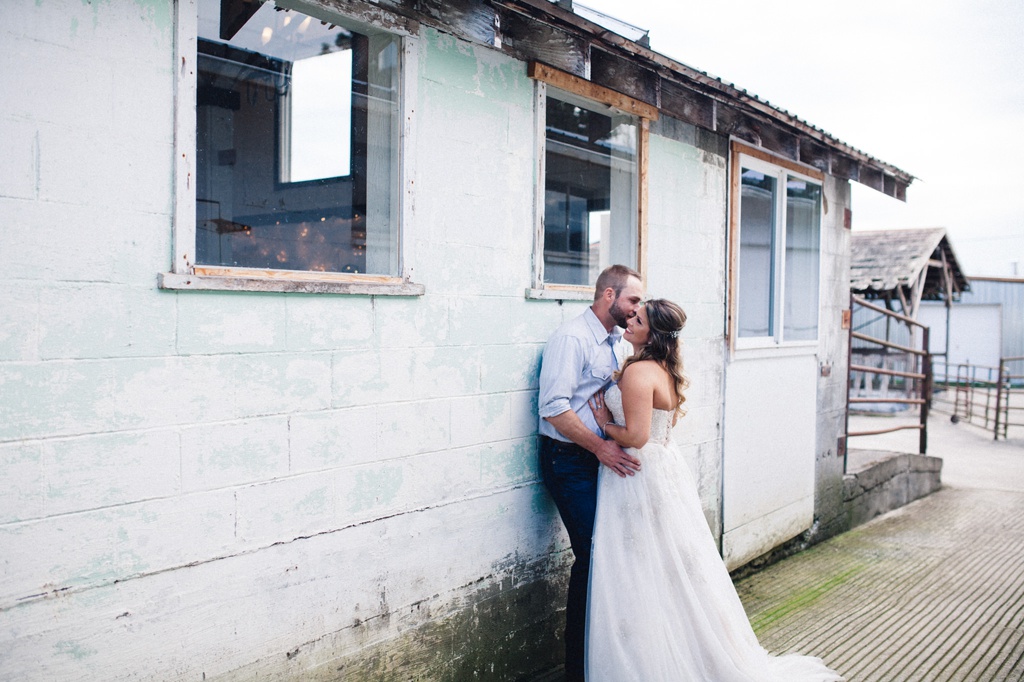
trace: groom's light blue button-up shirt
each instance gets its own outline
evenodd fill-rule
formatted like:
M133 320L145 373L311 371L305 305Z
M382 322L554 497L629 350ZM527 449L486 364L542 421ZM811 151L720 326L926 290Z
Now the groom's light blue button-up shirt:
M621 328L615 327L610 334L589 307L582 314L562 324L550 338L543 352L538 405L540 434L565 442L570 442L545 419L573 410L590 430L601 437L602 433L587 403L589 398L612 381L612 373L620 366L628 345L621 340Z

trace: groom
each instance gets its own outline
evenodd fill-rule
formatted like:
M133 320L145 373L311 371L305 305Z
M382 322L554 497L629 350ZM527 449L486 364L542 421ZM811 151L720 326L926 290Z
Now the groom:
M539 405L539 456L542 479L557 507L568 534L575 559L570 575L566 611L566 681L584 681L584 656L588 584L599 465L604 464L621 476L632 475L641 465L613 441L605 439L587 404L589 398L612 381L612 373L620 366L627 344L621 340L622 329L642 304L643 288L639 273L623 265L612 265L604 270L597 279L593 304L579 316L562 324L550 338L544 350L540 378Z

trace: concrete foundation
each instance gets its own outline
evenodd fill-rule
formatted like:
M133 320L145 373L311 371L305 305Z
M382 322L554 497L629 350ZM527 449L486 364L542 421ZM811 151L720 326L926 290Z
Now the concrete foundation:
M930 456L883 451L850 451L850 460L863 464L843 477L843 505L849 528L853 528L881 514L903 506L941 488L942 459Z

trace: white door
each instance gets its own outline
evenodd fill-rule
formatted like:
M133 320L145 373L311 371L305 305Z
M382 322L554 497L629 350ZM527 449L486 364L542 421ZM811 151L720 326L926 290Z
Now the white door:
M723 557L730 570L742 565L806 530L813 524L815 470L817 362L813 353L793 356L735 359L729 364L726 375L724 430L723 493Z

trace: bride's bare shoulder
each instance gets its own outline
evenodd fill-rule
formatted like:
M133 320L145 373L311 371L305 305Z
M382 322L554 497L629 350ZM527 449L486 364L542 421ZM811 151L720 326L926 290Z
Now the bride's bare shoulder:
M665 370L655 360L640 360L630 364L624 371L620 381L628 384L633 382L642 383L651 383L656 381L665 374Z

